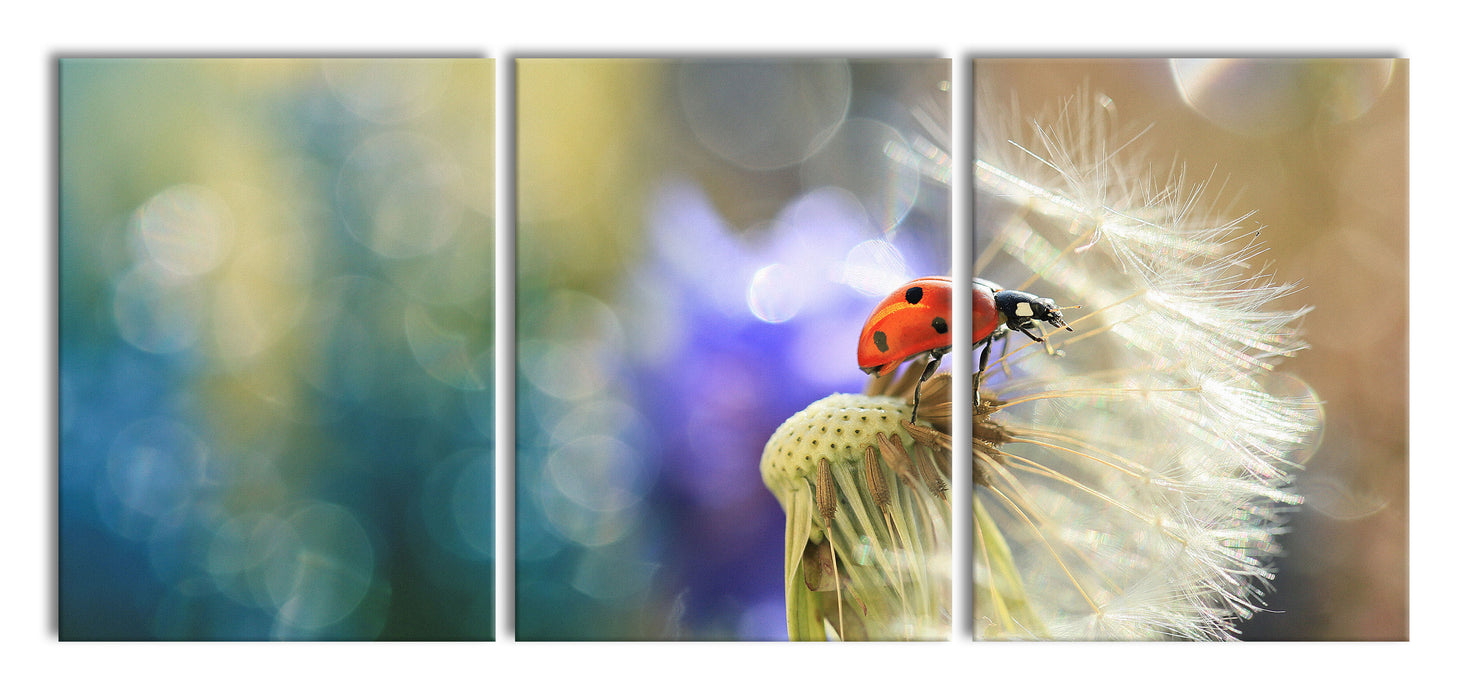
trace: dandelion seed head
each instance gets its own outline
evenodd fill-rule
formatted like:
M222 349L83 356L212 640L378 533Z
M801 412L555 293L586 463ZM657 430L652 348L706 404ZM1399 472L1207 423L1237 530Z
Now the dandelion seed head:
M815 403L788 419L776 432L767 444L761 459L761 471L766 484L773 492L788 491L792 482L811 478L820 459L845 462L861 460L865 446L874 444L878 431L887 434L899 430L898 423L905 420L909 409L900 398L888 396L870 396L846 394L834 394Z
M760 462L764 482L786 510L786 596L791 639L937 639L947 636L950 626L951 511L943 498L951 472L949 451L909 431L910 403L897 395L881 393L873 395L836 394L820 400L788 419L768 441Z

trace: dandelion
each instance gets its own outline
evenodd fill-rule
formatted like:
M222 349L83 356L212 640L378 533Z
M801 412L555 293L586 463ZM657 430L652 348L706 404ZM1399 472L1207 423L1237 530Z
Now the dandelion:
M1010 350L981 377L986 396L974 418L975 454L984 477L975 479L975 632L982 637L1223 639L1238 634L1235 622L1261 609L1286 511L1301 502L1287 487L1318 439L1322 408L1306 384L1274 370L1279 361L1305 349L1298 326L1308 309L1277 308L1296 285L1276 282L1268 270L1259 228L1246 225L1247 217L1218 216L1210 182L1190 186L1181 168L1160 179L1145 169L1134 137L1118 138L1114 105L1103 96L1082 93L1052 118L1034 120L1028 133L1006 140L980 141L976 180L992 238L980 245L976 268L1039 287L1033 291L1083 305L1083 314L1070 322L1077 332L1056 338L1052 354L1027 344ZM1014 599L1032 614L1014 613Z
M1236 623L1262 608L1287 511L1301 503L1288 486L1319 440L1322 409L1308 385L1275 369L1280 361L1304 349L1299 325L1308 309L1279 308L1296 285L1273 280L1258 229L1244 217L1221 217L1211 182L1190 185L1181 167L1160 177L1145 168L1136 133L1121 137L1114 106L1103 96L1083 93L1052 116L1035 119L1023 134L978 135L976 275L1082 308L1066 319L1075 332L1046 335L1044 344L1004 335L981 377L972 416L974 621L976 637L991 639L1228 639L1238 634ZM947 495L923 483L919 466L930 453L941 474L951 477L952 401L927 399L947 395L952 380L943 374L924 384L917 422L907 423L903 412L915 375L912 367L897 382L874 381L865 397L828 397L785 423L766 449L761 472L787 512L786 583L792 638L912 637L910 630L937 631L945 618L947 561L921 561L946 547ZM875 448L887 491L863 485L871 435L801 444L857 414L868 410L900 428L901 450ZM902 535L925 527L935 534L920 541Z
M923 383L916 423L908 420L922 365L913 362L906 371L872 379L865 394L834 394L789 418L768 441L761 459L762 478L787 513L785 583L790 640L903 640L947 638L951 628L952 509L947 497L951 480L951 404L948 375L939 375Z

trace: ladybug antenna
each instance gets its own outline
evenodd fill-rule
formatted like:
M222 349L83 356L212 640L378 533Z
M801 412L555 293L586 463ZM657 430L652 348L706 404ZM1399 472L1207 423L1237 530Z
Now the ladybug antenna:
M1074 332L1074 329L1069 326L1057 312L1056 316L1060 321L1060 325L1066 329L1067 331ZM1057 307L1057 311L1083 308L1082 305L1077 304L1077 305L1062 307Z

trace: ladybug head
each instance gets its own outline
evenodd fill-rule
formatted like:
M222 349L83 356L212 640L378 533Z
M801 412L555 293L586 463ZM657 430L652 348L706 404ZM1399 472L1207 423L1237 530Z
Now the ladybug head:
M1047 323L1057 328L1064 328L1069 331L1073 331L1063 319L1062 310L1066 309L1079 308L1078 306L1060 307L1051 298L1042 298L1030 293L1014 290L1004 290L995 295L996 308L1007 318L1007 325L1014 328L1037 321Z
M1063 319L1062 309L1079 308L1075 306L1069 307L1058 307L1052 298L1039 298L1034 318L1040 321L1048 323L1057 328L1064 328L1069 331L1073 331Z

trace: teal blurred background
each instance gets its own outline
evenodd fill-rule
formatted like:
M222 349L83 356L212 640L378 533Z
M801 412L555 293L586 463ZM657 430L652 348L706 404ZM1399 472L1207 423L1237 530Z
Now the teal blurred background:
M861 392L867 378L856 366L856 341L862 324L880 298L916 275L950 274L950 61L944 59L742 60L517 60L516 178L516 638L520 640L597 639L786 639L783 587L784 515L758 474L763 445L784 419L831 392Z
M59 618L61 639L488 639L494 636L494 61L487 60L74 59L60 60L59 82Z

